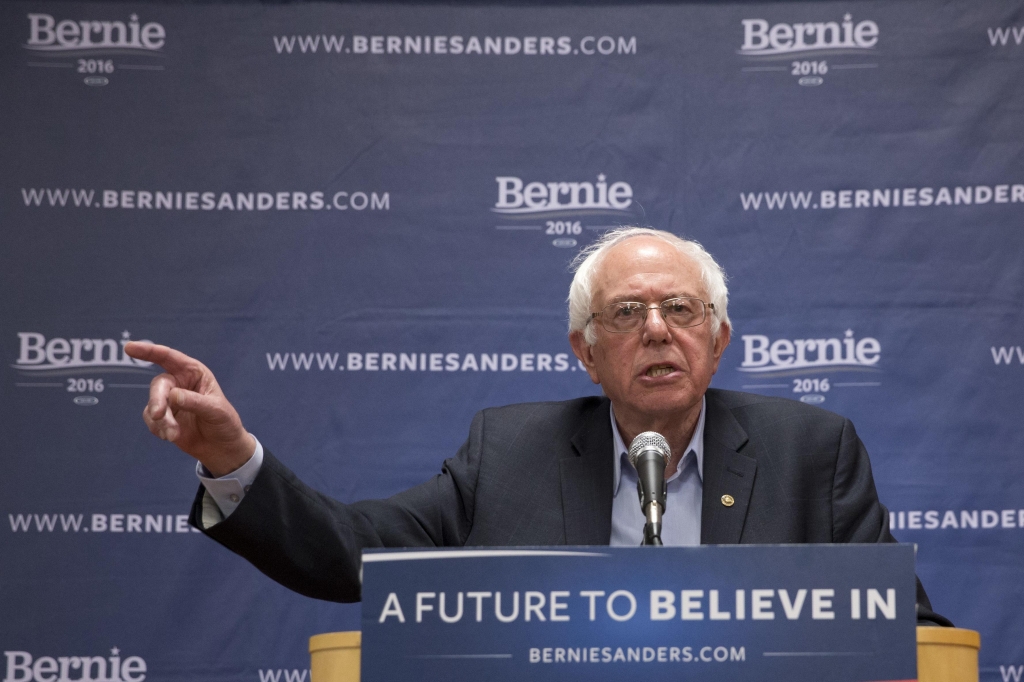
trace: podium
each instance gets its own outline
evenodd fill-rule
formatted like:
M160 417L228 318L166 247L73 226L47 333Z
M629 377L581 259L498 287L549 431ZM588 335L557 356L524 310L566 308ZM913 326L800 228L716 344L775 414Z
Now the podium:
M363 632L331 633L311 639L312 682L342 682L362 653L362 679L368 682L409 679L502 680L575 678L664 680L694 677L709 681L770 679L850 681L917 679L919 640L924 655L953 647L974 655L974 681L977 677L976 650L967 641L948 641L949 628L916 628L914 561L913 545L873 545L708 546L681 548L612 548L608 547L371 551L363 555ZM347 674L334 662L348 656ZM927 663L921 663L922 679L929 674ZM939 665L939 672L950 673L950 665Z

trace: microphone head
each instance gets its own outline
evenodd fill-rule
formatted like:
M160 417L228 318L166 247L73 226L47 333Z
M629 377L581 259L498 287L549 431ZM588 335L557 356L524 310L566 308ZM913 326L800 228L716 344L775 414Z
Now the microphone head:
M631 464L636 468L637 459L642 452L653 450L662 456L667 466L670 456L670 447L666 440L661 434L651 431L641 433L633 439L629 449L628 457Z

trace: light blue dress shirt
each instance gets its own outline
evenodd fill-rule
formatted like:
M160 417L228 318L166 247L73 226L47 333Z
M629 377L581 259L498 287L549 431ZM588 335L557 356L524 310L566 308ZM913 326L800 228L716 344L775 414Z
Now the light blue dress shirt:
M664 546L695 546L700 544L701 524L703 449L706 403L702 398L701 412L692 437L675 473L666 480L667 498L661 536ZM640 506L637 491L638 474L628 459L628 448L619 433L612 408L611 419L615 463L614 470L612 515L611 546L638 546L642 543L645 519Z
M196 473L207 493L203 500L202 526L207 528L225 519L236 509L260 471L264 457L262 445L254 435L256 446L254 453L248 461L238 469L221 477L215 478L201 463L197 462Z
M700 544L702 489L703 442L706 407L702 399L701 413L689 445L674 474L666 481L667 493L666 511L663 518L662 540L665 546L691 546ZM636 490L637 473L628 460L628 448L623 441L614 418L614 410L609 410L613 435L614 478L613 489L611 546L639 546L642 540L645 520L640 507ZM198 462L195 472L208 493L204 498L202 521L207 528L232 514L258 474L263 462L263 447L255 436L256 446L253 456L242 467L222 477L215 478Z

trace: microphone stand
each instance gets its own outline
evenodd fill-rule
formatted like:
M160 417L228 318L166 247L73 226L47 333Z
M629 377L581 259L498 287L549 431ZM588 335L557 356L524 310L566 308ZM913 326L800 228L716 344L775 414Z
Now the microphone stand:
M638 481L637 488L641 506L646 519L644 530L642 546L662 546L661 534L662 526L662 517L666 508L667 492L664 480L664 472L666 464L666 458L660 453L653 450L648 450L640 454L635 464L638 472Z
M646 514L647 520L644 527L642 546L662 546L663 544L661 537L662 521L661 523L662 513L661 504L657 502L652 502L649 506Z

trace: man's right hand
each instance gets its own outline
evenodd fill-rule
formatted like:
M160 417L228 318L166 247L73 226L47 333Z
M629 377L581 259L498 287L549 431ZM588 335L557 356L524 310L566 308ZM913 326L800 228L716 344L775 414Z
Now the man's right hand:
M229 473L244 465L255 452L256 441L245 429L236 411L223 394L212 372L200 362L170 347L144 342L129 342L125 347L126 354L137 359L155 363L166 371L151 381L149 401L143 412L143 419L152 433L165 440L172 442L185 452L200 461L213 476L218 477Z

